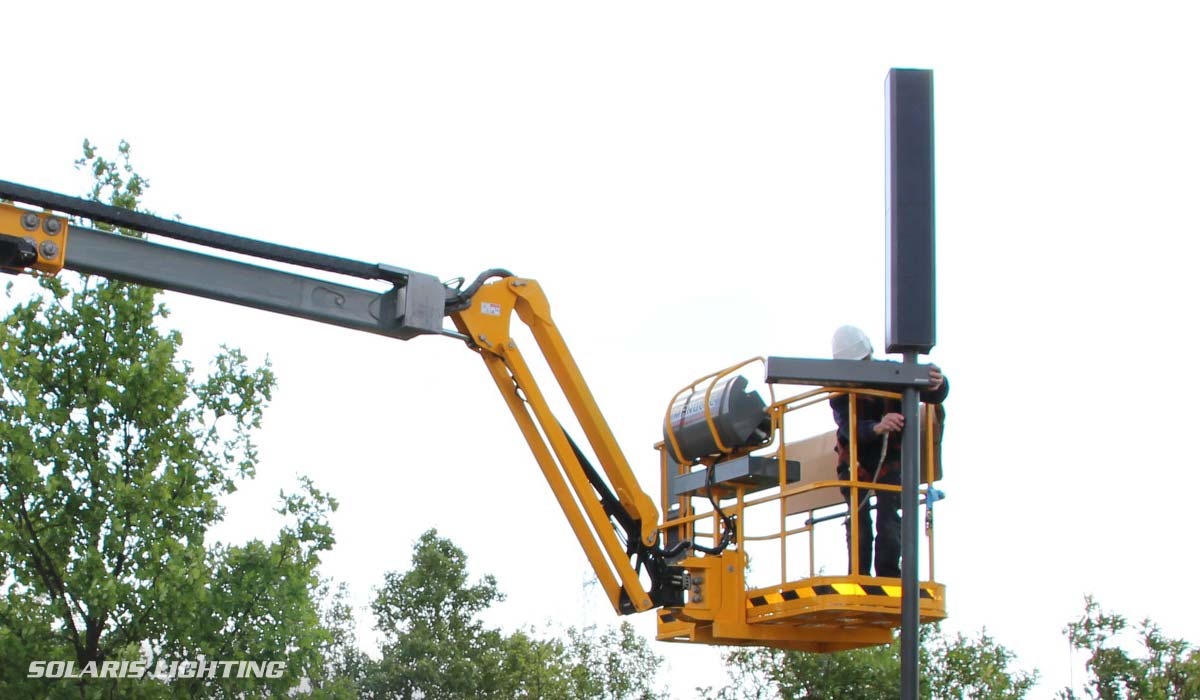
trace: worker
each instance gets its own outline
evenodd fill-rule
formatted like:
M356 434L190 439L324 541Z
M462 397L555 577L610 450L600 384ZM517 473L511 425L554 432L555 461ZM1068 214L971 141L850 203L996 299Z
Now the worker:
M900 400L863 395L856 398L858 481L897 485L901 483L901 446L904 421ZM874 537L872 531L872 518L867 503L870 491L860 488L857 503L852 503L850 487L841 490L849 507L858 509L858 570L860 575L870 575L872 548L874 552L875 576L899 578L901 549L900 512L901 495L898 491L876 490L877 509ZM847 325L836 329L831 347L834 359L871 361L874 350L869 338L860 328ZM850 395L842 394L830 399L837 427L838 477L842 480L850 480ZM939 405L948 395L949 385L938 366L930 364L929 373L930 387L920 393L921 401ZM848 553L850 557L850 522L846 523Z

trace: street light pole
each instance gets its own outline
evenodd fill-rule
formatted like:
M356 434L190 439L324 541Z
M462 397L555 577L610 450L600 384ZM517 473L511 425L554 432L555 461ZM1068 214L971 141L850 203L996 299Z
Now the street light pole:
M886 216L886 351L903 354L905 366L916 367L919 354L928 353L935 344L934 159L932 70L891 69L885 83L887 118L885 157L887 171L885 196ZM919 399L917 387L909 386L902 390L903 438L901 449L901 591L901 700L919 700L919 642L920 604L918 546L919 529L920 449Z
M901 446L901 505L902 509L901 532L901 577L902 589L901 612L901 700L917 700L919 688L919 616L918 539L920 474L919 470L920 446L919 400L918 389L909 386L902 391L902 407L905 438ZM911 352L904 355L905 364L917 364L917 353Z

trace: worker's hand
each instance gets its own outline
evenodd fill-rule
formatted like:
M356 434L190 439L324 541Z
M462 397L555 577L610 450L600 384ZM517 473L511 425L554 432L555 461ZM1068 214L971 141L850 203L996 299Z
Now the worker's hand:
M943 375L939 367L936 365L931 364L929 370L930 390L936 391L942 386L944 379Z
M888 432L898 432L902 430L904 425L904 418L902 414L898 413L887 413L882 418L873 428L875 433L881 435Z

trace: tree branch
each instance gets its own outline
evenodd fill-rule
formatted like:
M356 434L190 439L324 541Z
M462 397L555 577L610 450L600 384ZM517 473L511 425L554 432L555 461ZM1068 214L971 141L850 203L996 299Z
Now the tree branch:
M80 635L73 616L70 603L67 599L66 589L61 577L55 568L52 560L42 545L32 521L29 516L24 503L24 499L21 495L18 500L18 510L19 516L29 536L34 549L31 561L40 578L52 594L52 599L61 600L64 610L65 621L71 632L77 656L82 660L83 647L80 641Z

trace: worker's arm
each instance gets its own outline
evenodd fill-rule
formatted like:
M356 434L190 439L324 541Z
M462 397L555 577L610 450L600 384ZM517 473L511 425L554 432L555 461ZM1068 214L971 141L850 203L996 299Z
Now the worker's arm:
M834 397L830 401L837 428L837 438L840 444L850 445L850 395L844 394ZM858 445L866 445L880 440L880 434L875 430L880 421L869 419L864 419L859 411L856 422Z
M936 387L920 392L921 401L928 404L939 404L945 401L948 395L949 389L948 379L943 375L940 369L937 365L930 365L930 375L931 379L937 382Z

